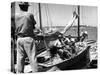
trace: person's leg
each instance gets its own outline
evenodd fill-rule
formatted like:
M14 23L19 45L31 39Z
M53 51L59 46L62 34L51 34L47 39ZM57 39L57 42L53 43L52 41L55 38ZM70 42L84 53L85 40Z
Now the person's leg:
M24 72L24 68L26 55L23 45L23 38L18 38L17 43L17 73L23 73Z
M36 59L35 55L36 57L36 51L35 42L33 40L33 44L32 48L33 46L32 51L30 58L30 62L33 72L37 72L38 70Z
M24 48L26 52L30 62L31 67L33 72L37 72L37 64L35 56L36 56L36 49L35 44L35 40L32 39L34 38L27 37L25 41L24 42Z
M15 72L14 59L14 40L15 39L11 38L11 72Z

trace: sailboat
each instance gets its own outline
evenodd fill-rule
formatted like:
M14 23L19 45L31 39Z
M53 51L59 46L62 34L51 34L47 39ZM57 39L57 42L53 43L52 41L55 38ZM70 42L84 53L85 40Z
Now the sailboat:
M54 34L49 34L49 35L47 34L45 35L44 31L43 31L41 15L41 6L39 2L39 10L40 24L40 28L45 36L44 35L44 40L42 40L42 46L41 44L39 45L38 45L37 49L38 47L37 51L38 49L37 54L37 58L41 57L39 58L41 58L40 62L38 62L38 65L46 68L50 68L56 66L61 70L74 69L80 69L87 65L87 64L90 60L89 59L89 52L90 46L89 46L85 44L83 43L85 42L81 42L81 43L80 45L79 39L80 41L80 16L79 18L80 12L80 6L78 6L78 18L77 16L78 22L78 27L77 25L78 29L78 36L75 37L71 36L71 38L75 38L77 37L78 42L74 44L78 44L77 50L76 54L73 54L69 51L65 49L67 48L64 48L66 53L69 54L67 58L63 59L59 56L61 55L56 54L56 56L52 58L51 59L50 52L50 48L48 47L48 43L52 41L56 42L53 40L58 40L59 38L58 36L64 34L62 35L66 38L68 37L64 35L67 31L67 29L69 29L71 24L73 24L73 23L76 19L76 14L70 24L66 26L61 34L55 32ZM65 47L66 45L63 40L62 42L60 41ZM46 58L49 60L44 61L43 60L47 59ZM63 37L60 37L61 40ZM39 47L43 47L44 48L39 48ZM45 48L43 46L44 44ZM83 45L81 45L82 43ZM42 60L43 62L41 62ZM57 34L57 37L56 35ZM45 58L42 58L43 57Z

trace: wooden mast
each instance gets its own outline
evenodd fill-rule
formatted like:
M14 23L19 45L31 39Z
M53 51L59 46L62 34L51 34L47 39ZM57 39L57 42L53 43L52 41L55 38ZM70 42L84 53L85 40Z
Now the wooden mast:
M42 22L41 9L41 4L39 2L39 16L40 24L40 28L44 37L45 38L44 31L42 26ZM46 43L45 39L44 39L43 39L45 47L46 47L46 51L47 50L49 49Z
M43 32L42 24L42 20L41 13L41 6L39 2L39 16L40 24L40 28Z
M80 5L78 5L78 12L77 10L78 14L78 42L80 39Z

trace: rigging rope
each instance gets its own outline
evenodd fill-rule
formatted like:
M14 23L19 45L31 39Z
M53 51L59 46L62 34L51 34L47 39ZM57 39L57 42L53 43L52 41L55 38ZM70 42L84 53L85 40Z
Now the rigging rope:
M72 10L73 11L75 11L76 13L77 9L76 6L73 5ZM77 35L77 31L75 27L74 29L75 35ZM76 20L73 24L73 26L77 25L76 22ZM73 16L74 18L74 15Z
M48 15L50 22L50 28L52 28L52 22L50 13L49 8L47 3L47 5Z
M49 21L48 17L47 8L45 3L45 7L47 19L47 25L49 25L49 22L48 19Z

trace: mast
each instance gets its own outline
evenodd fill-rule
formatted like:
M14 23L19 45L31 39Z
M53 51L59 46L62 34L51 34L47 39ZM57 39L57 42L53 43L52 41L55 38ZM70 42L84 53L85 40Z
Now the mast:
M39 16L40 24L40 28L43 32L42 26L42 22L41 11L41 6L39 2Z
M42 26L42 22L41 9L41 4L39 2L38 6L39 4L39 16L40 24L40 28L44 37L45 38L44 31ZM43 41L46 48L47 51L49 49L46 43L45 39L44 38Z
M78 11L78 42L80 39L80 5L77 6L78 10L77 13Z

